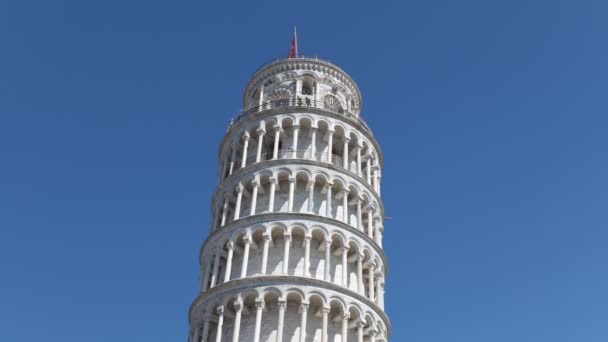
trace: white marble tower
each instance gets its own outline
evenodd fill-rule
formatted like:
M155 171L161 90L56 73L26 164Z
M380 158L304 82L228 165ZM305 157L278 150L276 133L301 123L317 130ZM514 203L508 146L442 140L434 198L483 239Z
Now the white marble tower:
M256 71L245 88L243 99L244 111L231 123L219 148L219 183L213 196L210 234L200 250L200 291L189 310L190 342L242 341L247 342L301 342L308 341L337 342L388 341L390 323L384 311L384 284L387 267L382 247L383 223L383 206L380 196L382 158L379 146L369 128L360 116L362 95L351 77L335 64L315 58L287 58L268 63Z

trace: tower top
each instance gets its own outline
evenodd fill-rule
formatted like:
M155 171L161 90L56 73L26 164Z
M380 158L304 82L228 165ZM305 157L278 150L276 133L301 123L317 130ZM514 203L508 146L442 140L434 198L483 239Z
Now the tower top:
M262 105L268 101L289 100L297 101L298 97L304 101L309 100L323 105L327 101L327 105L346 115L358 117L360 113L362 104L360 90L354 81L345 71L335 64L329 61L315 57L298 56L292 57L275 59L264 64L255 71L247 85L243 94L243 106L245 110L257 106Z

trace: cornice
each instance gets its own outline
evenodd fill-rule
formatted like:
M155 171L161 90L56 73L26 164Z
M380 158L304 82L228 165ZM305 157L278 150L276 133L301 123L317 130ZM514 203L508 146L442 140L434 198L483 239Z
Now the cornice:
M353 298L365 304L379 316L384 322L387 329L387 335L390 337L391 325L387 315L377 304L364 296L350 289L325 281L312 278L293 276L278 275L276 276L255 276L231 280L211 288L196 297L189 309L189 322L192 322L195 308L208 299L222 294L231 292L235 294L250 288L260 286L284 285L310 286L330 290L348 297Z
M371 246L382 260L384 268L384 272L385 278L388 274L388 265L386 256L382 248L372 239L364 233L338 220L313 214L303 213L272 212L274 213L264 213L251 216L247 216L231 222L215 230L208 235L200 249L199 254L199 263L202 264L203 252L207 245L211 243L219 236L233 229L237 229L241 226L248 227L258 224L277 222L288 220L295 221L309 221L336 226L349 232L355 235L366 242L368 246Z
M311 107L307 107L305 112L301 107L288 107L278 107L261 110L258 112L247 115L230 126L222 139L218 152L218 159L221 159L222 154L226 148L226 144L232 141L232 135L244 126L251 124L258 120L281 114L292 114L296 113L301 114L308 114L323 115L350 125L356 128L360 133L364 135L373 146L378 156L378 161L381 168L383 165L383 155L379 144L371 131L371 129L363 125L358 119L354 120L346 118L336 113L319 108Z
M373 188L370 184L361 177L347 170L329 163L305 159L292 159L285 158L281 159L261 161L236 170L230 175L219 182L213 194L211 203L213 207L219 193L223 190L231 190L227 185L235 185L238 181L239 178L245 174L248 174L275 166L296 165L315 166L329 169L333 171L345 174L354 179L365 187L369 193L373 195L377 202L380 210L381 217L384 218L384 206L381 197Z

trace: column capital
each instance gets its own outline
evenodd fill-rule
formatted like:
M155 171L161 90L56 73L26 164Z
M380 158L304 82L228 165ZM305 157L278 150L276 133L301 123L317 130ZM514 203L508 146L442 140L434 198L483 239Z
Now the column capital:
M335 132L335 130L331 129L329 129L328 132L329 135L333 135Z
M240 311L242 310L244 306L242 302L238 301L235 301L233 305L233 306L236 311Z
M309 305L309 303L307 302L302 302L300 305L300 312L307 312Z
M291 242L292 238L291 235L285 234L284 237L283 236L285 242Z
M293 176L289 176L288 180L290 184L291 183L295 183L296 182L296 178Z
M250 235L245 235L243 238L244 243L246 244L250 244L252 241L252 239Z
M304 237L304 241L308 243L310 243L310 242L312 238L312 236L310 235L305 235Z
M255 131L259 134L257 135L265 135L266 133L266 132L265 128L260 127L261 128L259 128Z
M356 322L357 328L362 329L365 327L366 322L362 320L359 320Z
M265 241L270 241L271 239L271 237L269 233L263 233L262 235L262 239Z
M224 307L225 306L221 305L217 307L216 312L219 315L223 315L224 313Z
M346 142L349 142L350 141L350 137L346 136L345 135L343 140Z
M281 126L274 126L273 129L275 132L275 133L278 132L282 132L283 130Z
M257 298L255 301L255 305L257 310L262 310L264 308L265 304L264 300L260 298Z
M322 311L324 314L328 314L331 310L331 308L329 307L322 307Z
M234 250L234 242L231 240L229 240L226 245L227 249L230 250Z
M248 131L244 131L246 132L243 135L243 139L246 141L250 140L251 136L250 138L250 133Z
M287 305L287 301L284 299L279 299L278 302L278 307L281 309L285 309Z
M272 184L276 184L274 185L278 184L278 181L276 177L272 176L273 177L269 177L269 182Z
M244 187L242 183L240 182L239 182L236 187L235 190L240 193L244 190Z
M343 315L342 319L345 320L349 320L350 318L350 314L349 312L345 312Z

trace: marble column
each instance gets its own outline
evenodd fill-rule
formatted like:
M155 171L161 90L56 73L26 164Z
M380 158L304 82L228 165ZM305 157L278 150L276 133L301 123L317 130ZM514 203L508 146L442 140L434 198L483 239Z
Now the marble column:
M256 163L259 163L261 160L262 151L265 133L265 131L261 129L260 129L257 131L258 135L258 141L256 155Z
M308 303L302 303L300 307L301 318L300 333L300 337L299 341L301 342L305 342L306 338L307 318Z
M234 251L234 242L230 240L227 244L227 250L228 248L227 256L225 272L224 278L224 282L226 282L230 280L232 264L233 257Z
M220 305L217 309L218 320L217 325L216 338L216 342L221 342L223 329L224 313L224 307Z
M315 182L314 180L310 180L308 183L308 192L309 190L308 197L308 211L309 213L313 213L314 207L314 188Z
M330 130L328 132L328 141L327 158L327 162L331 164L332 164L332 157L333 151L332 153L333 145L333 137L334 131Z
M294 177L289 177L288 180L289 184L288 201L288 212L293 212L294 196L296 182L296 178Z
M325 272L324 280L330 282L331 282L330 270L331 266L331 248L332 242L327 240L325 242L325 261L324 274Z
M312 127L311 130L311 155L310 159L314 160L318 159L316 157L316 137L317 129L316 127Z
M250 137L249 133L247 132L246 132L243 138L244 140L244 144L243 148L241 164L241 168L243 168L246 166L247 158L248 148Z
M293 128L293 138L292 147L293 151L292 158L296 158L297 157L298 143L299 127L298 125L294 125Z
M271 238L270 235L265 233L262 238L263 238L263 246L262 257L261 270L261 274L266 274L267 267L268 257L269 246Z
M251 242L251 237L247 236L243 239L244 241L243 258L242 262L241 273L240 278L245 278L247 274L247 270L249 255L250 246Z
M242 198L244 188L242 184L240 182L237 186L236 191L237 191L237 195L235 207L234 220L238 220L240 218L240 214Z
M342 165L344 169L349 170L349 160L348 147L350 139L351 138L345 137L344 136L343 143L343 165Z
M284 320L286 307L287 303L285 300L279 299L278 304L278 311L279 309L278 315L277 336L277 342L283 342L283 338Z
M342 342L347 342L348 338L348 323L350 316L348 312L346 313L344 313L342 320L341 339Z
M252 181L252 185L253 187L251 200L250 211L250 215L255 215L256 211L257 201L258 192L260 184L259 179L257 178Z
M365 295L365 292L363 278L363 265L362 267L364 255L360 252L357 256L357 269L358 291L361 295Z
M220 253L219 247L215 252L215 256L213 265L213 269L212 274L210 287L214 287L216 285L217 281L219 267L220 255L221 251Z
M234 303L235 315L234 320L233 335L232 342L239 342L240 328L243 305L241 302L237 301Z
M291 236L289 235L285 235L284 238L284 249L283 268L282 273L286 275L288 274L289 259L289 255L291 242Z
M275 127L275 134L273 150L273 158L271 158L275 160L278 159L278 154L279 144L281 129L280 127Z
M326 307L322 308L322 342L328 342L328 317L330 310L330 308L324 308Z
M273 212L274 210L274 203L276 187L277 183L278 183L276 178L274 177L270 177L269 180L270 184L269 197L269 203L268 212Z
M304 265L303 276L306 277L310 277L310 249L311 241L312 237L308 235L304 237Z
M264 306L264 301L261 299L256 299L255 303L256 311L255 325L254 336L254 342L260 342L261 325L262 321L262 313Z

